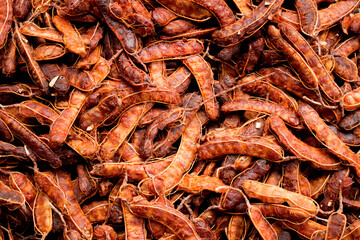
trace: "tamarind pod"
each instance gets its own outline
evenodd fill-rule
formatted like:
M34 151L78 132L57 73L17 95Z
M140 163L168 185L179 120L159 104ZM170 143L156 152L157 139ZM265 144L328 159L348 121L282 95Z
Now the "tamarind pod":
M335 61L334 72L342 79L348 82L350 82L357 81L359 78L357 65L351 60L348 58L344 56L334 56Z
M333 133L319 116L315 110L308 105L300 101L299 104L299 115L302 117L309 129L313 131L317 139L324 143L325 146L327 146L328 150L342 160L348 163L355 168L357 174L360 175L360 160L358 156L343 142Z
M145 37L149 35L154 35L155 31L154 25L152 21L150 16L146 16L140 13L140 14L135 12L132 8L131 3L129 4L122 3L120 4L116 2L111 2L109 5L109 13L112 18L118 21L122 21L122 22L126 23L126 25L132 28L136 28L133 31L138 34L142 37ZM124 10L124 6L120 6L122 5L131 5L127 7L131 8L130 9Z
M314 200L309 197L293 192L289 191L277 186L267 184L252 180L245 180L241 185L247 196L251 198L255 198L259 199L264 202L269 203L274 203L278 204L286 202L292 207L294 206L304 210L312 214L316 214L318 211L318 205Z
M38 61L43 61L56 59L62 57L65 53L66 52L64 47L62 45L58 44L41 44L43 45L39 45L34 51L35 60Z
M241 79L241 83L244 85L240 89L246 93L252 94L265 98L267 98L272 101L286 108L288 108L292 109L296 111L298 107L296 101L291 97L281 90L274 86L270 83L266 81L261 80L257 80L257 76L255 74L251 74L251 75L245 77Z
M220 113L220 108L218 103L215 98L214 94L214 90L212 86L214 81L213 73L209 64L199 55L194 55L196 56L189 57L183 60L183 62L193 74L199 86L202 97L205 102L205 108L206 112L210 119L215 120L219 117ZM210 102L206 100L212 99Z
M333 240L342 239L342 237L344 234L346 226L346 216L343 214L337 212L333 212L329 217L327 225L325 240Z
M279 117L285 121L293 126L299 126L300 124L300 120L294 111L283 107L278 104L267 101L249 100L236 100L234 101L225 103L221 108L222 111L227 112L240 111L240 110L260 112L262 113L275 115Z
M174 36L188 32L188 31L196 28L196 24L195 26L191 21L182 19L177 19L179 20L174 20L165 25L162 30L163 33L169 36Z
M261 34L258 34L258 32L254 34L253 38L255 38L254 42L249 43L248 52L241 55L239 59L236 64L236 69L239 74L240 78L241 77L245 76L246 73L248 73L252 72L258 62L265 47L265 41Z
M290 207L283 205L276 204L257 203L252 205L255 206L262 212L263 216L267 218L271 218L283 221L287 221L292 223L296 223L298 224L303 223L309 219L313 217L313 215L306 211L302 209L295 207Z
M251 205L247 210L247 214L248 214L251 221L256 229L260 235L262 239L267 240L276 240L278 239L277 235L275 231L270 224L262 214L260 210L257 206L253 205Z
M126 239L130 240L134 239L145 240L147 234L145 228L145 220L142 216L138 216L131 211L130 207L125 200L127 200L135 198L138 196L138 190L134 185L128 184L126 184L121 186L118 192L117 196L121 198L121 205L123 213L125 228Z
M192 220L192 221L194 224L194 228L195 226L196 231L201 239L208 240L214 240L215 238L215 237L209 225L204 219L198 217Z
M52 209L49 202L48 198L43 192L39 191L34 200L33 211L34 226L37 232L41 234L44 239L48 234L49 234L53 227Z
M353 111L359 109L360 105L360 96L359 91L360 93L360 88L357 88L345 94L343 98L343 104L345 109L349 111Z
M185 58L189 55L200 54L204 49L203 43L197 39L189 39L186 41L182 40L166 41L159 41L151 44L145 47L139 52L138 57L140 61L144 63L148 63L154 61L165 60Z
M140 188L143 193L147 195L155 194L156 189L158 189L158 184L164 184L165 192L169 192L177 186L181 180L185 172L189 170L194 161L197 150L196 144L200 137L201 133L201 123L195 116L186 128L182 136L181 142L177 152L173 160L169 166L164 170L160 173L155 176L151 179L146 179L141 182Z
M205 8L199 5L195 2L191 0L185 0L180 1L176 0L158 0L157 2L159 3L165 8L169 10L176 15L194 21L198 22L202 22L207 20L213 16L210 11L209 11Z
M152 18L155 23L160 27L167 25L170 22L178 18L178 17L169 10L165 8L161 7L156 7L151 13Z
M9 177L10 185L12 188L20 192L25 198L25 200L29 206L32 211L33 209L36 196L38 193L38 191L28 177L26 177L23 173L19 172L11 172Z
M287 150L299 158L299 160L309 161L315 166L327 170L334 170L339 168L340 163L333 155L322 149L313 147L303 142L299 139L294 136L288 129L283 121L278 117L273 115L268 118L269 124L270 122L270 127L274 132L278 138L280 144L284 146Z
M94 180L90 176L88 171L84 165L77 165L77 168L76 168L78 176L79 187L81 192L88 195L89 194L96 188L96 184Z
M138 38L133 31L127 28L125 24L116 21L111 18L109 14L109 0L95 0L95 3L97 7L101 12L101 14L105 22L120 42L123 48L126 52L130 54L134 54L139 52L141 48L141 45Z
M93 229L91 224L84 214L79 204L76 199L71 181L71 177L69 173L68 173L61 170L56 172L56 176L57 182L60 188L63 192L65 196L66 202L66 206L65 206L67 214L77 231L78 231L87 239L92 239L93 233Z
M135 65L126 55L125 53L121 53L120 55L115 61L118 68L119 73L122 79L128 83L134 86L141 87L145 87L150 81L150 76L142 70Z
M328 7L319 11L319 20L318 31L320 31L328 28L338 22L345 16L349 14L359 7L360 2L359 0L355 0L345 1L341 0L334 4L332 4Z
M320 88L331 102L339 102L342 97L342 93L339 87L332 78L330 74L322 63L319 57L313 50L308 43L296 29L289 25L280 23L279 25L281 32L294 46L304 57L307 62L314 72L318 81Z
M108 201L102 200L104 201L94 201L87 205L83 205L82 208L82 210L86 218L92 223L98 223L105 222L107 218L107 216L109 209L109 205Z
M190 123L194 117L198 117L202 121L201 117L199 117L198 111L200 107L201 97L196 93L191 93L186 95L183 99L183 104L182 104L185 109L183 117L183 121L178 126L171 128L165 138L155 143L153 149L153 154L158 157L162 157L166 155L171 147L182 135L187 127ZM204 117L208 120L207 116Z
M12 1L8 0L5 0L1 2L0 15L1 16L0 19L0 48L1 48L5 45L9 31L10 31L13 20L13 5Z
M342 184L349 175L349 168L345 168L347 169L342 169L337 171L333 173L329 180L324 189L324 198L320 203L320 208L324 211L333 211L334 209L335 203L341 188L342 188Z
M36 37L40 37L45 39L48 40L61 43L64 43L63 36L59 31L54 28L41 28L33 22L27 21L20 26L20 32L25 35L27 36Z
M94 229L94 238L95 238L99 240L119 240L119 236L118 235L112 227L108 225L97 225Z
M111 116L110 113L121 106L121 101L120 97L119 99L114 89L114 91L108 92L100 101L97 106L94 107L88 110L83 114L82 115L79 120L79 127L84 130L89 131L90 131L97 128L101 123L105 122L107 118Z
M100 158L104 161L108 161L112 157L128 135L129 135L136 126L139 120L153 105L153 103L146 103L144 104L136 105L130 108L125 112L121 116L117 125L109 132L104 140L100 146L100 154L99 152Z
M245 140L238 137L221 137L207 142L201 145L198 151L198 157L201 159L213 159L217 157L229 154L234 154L247 155L256 157L266 159L270 161L278 161L282 159L283 155L283 149L277 144L265 137L257 138L252 138Z
M248 168L237 175L232 179L231 186L235 188L239 188L240 190L241 186L242 182L243 182L248 179L253 180L258 180L264 176L269 170L271 166L269 162L265 160L261 159L262 160L258 160L249 168ZM243 195L238 191L231 189L223 193L220 200L220 208L226 210L238 210L236 209L244 199Z
M188 240L198 239L199 240L201 239L197 233L195 229L194 224L183 214L179 211L165 205L154 203L148 202L145 198L140 195L136 195L136 197L126 198L125 200L131 212L137 216L146 218L158 221L166 226L181 239Z
M52 21L57 29L63 34L63 40L65 45L69 51L80 55L85 55L86 51L85 46L77 30L71 25L70 21L69 21L58 16L53 16Z
M80 130L75 128L70 128L69 135L66 141L67 144L77 152L77 153L86 158L90 158L96 154L99 148L98 144L95 141L92 137L88 135L84 132ZM51 125L59 116L59 114L49 107L33 100L28 100L30 101L25 101L21 103L19 108L20 114L26 117L34 117L42 124L47 125Z
M292 67L296 70L305 86L310 89L316 89L319 83L316 75L314 71L307 62L301 55L298 51L297 51L282 37L279 29L272 25L270 25L268 29L268 33L270 36L270 38L275 45L277 49L283 53L286 57Z
M339 122L338 126L344 129L345 130L351 130L360 125L360 110L358 110L353 112L352 112L343 117L341 121Z
M286 189L287 190L299 193L305 196L310 196L311 194L311 190L309 181L301 174L300 169L300 162L298 161L292 161L294 162L289 162L284 164L283 166L283 170L284 174L283 176L282 187Z
M304 223L301 223L301 224L286 222L282 222L282 226L286 229L292 230L299 234L301 236L307 239L311 239L312 236L315 232L320 231L324 231L326 230L326 226L318 223L312 220L308 220Z
M24 147L17 147L11 144L6 142L0 141L0 156L2 157L11 156L21 160L30 160L28 156Z
M229 240L234 240L239 239L244 240L248 229L249 228L249 224L246 220L245 216L241 215L232 215L227 229L226 231L226 235Z
M40 67L48 81L49 81L49 87L51 87L52 88L54 93L61 96L66 94L69 90L70 86L70 83L67 77L66 78L66 73L64 68L60 68L60 66L56 64L50 63L44 63L46 64L41 64Z
M272 73L272 75L271 75L264 80L268 81L274 85L291 93L300 98L304 96L314 100L318 98L315 93L315 92L307 88L305 88L301 81L297 78L292 75L290 70L284 67L278 67L274 68L264 68L260 69L258 73L261 75L259 76L264 76Z
M3 206L9 208L10 210L14 210L21 207L25 205L25 199L24 195L20 192L12 189L8 186L2 181L0 179L0 202L1 206Z
M267 22L268 18L277 12L281 6L284 0L272 0L270 1L263 1L249 14L244 16L239 20L219 30L215 31L212 35L213 38L216 43L221 46L227 46L235 44L241 41L244 35L247 34L249 35L253 33Z
M70 95L69 106L61 112L58 118L52 123L50 127L49 138L51 142L58 144L64 143L70 131L71 127L76 119L88 95L88 94L75 89Z
M225 1L221 0L214 0L210 1L202 0L192 0L192 2L196 3L210 11L213 15L214 14L217 19L218 20L221 27L225 27L235 22L236 21L235 16L232 11L226 3Z
M140 152L142 157L147 158L151 156L153 147L153 142L159 130L163 129L167 126L173 124L174 124L180 119L181 119L183 115L185 110L183 108L179 107L173 107L175 108L169 110L165 112L155 119L155 121L149 125L145 134L142 147L141 145L140 148Z
M53 168L61 167L62 163L58 155L55 154L42 140L26 127L16 119L4 111L0 109L0 118L4 121L11 131L14 136L18 138L26 145L37 155L42 158L48 161Z
M192 79L192 75L188 68L184 66L182 66L175 70L171 75L167 76L167 81L171 87L175 88L176 92L181 93L185 91L188 87Z
M201 176L191 174L187 174L185 175L184 175L180 182L177 189L182 190L191 193L196 194L201 192L204 190L211 191L219 193L222 193L225 189L217 190L217 188L222 186L226 186L220 179L216 177L206 176L201 175Z
M105 163L94 165L91 174L96 175L102 176L108 178L119 178L125 175L125 171L128 176L128 180L132 182L138 182L148 177L148 173L152 175L157 175L169 166L173 159L169 158L162 159L158 161L148 162L118 163Z
M16 53L16 44L14 39L13 36L12 38L8 40L8 44L6 50L6 54L1 67L2 67L2 73L8 77L13 76L13 75L16 71L17 62L16 59L17 54ZM14 34L12 32L12 37Z
M13 36L17 44L17 47L20 54L26 63L29 73L32 78L45 94L49 94L49 86L45 76L41 70L39 65L35 60L33 49L25 38L20 32L18 27L16 24L14 32L14 36Z
M317 27L319 23L319 13L317 5L315 1L316 0L305 0L307 1L301 0L296 0L295 3L296 8L299 16L300 23L300 27L303 33L310 36L314 36L316 35Z

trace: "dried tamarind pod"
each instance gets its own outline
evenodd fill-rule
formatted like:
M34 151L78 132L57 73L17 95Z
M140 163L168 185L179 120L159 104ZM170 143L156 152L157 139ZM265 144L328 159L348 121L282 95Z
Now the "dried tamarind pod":
M9 31L10 31L13 20L13 6L12 1L8 0L4 0L1 5L0 14L1 18L0 22L1 26L0 37L0 48L1 48L5 45Z
M125 200L131 212L137 216L144 217L149 219L158 221L166 226L181 239L201 239L196 232L194 225L190 221L190 220L179 211L165 205L153 203L148 202L145 198L140 195L137 195L136 198L126 198Z
M180 15L178 16L184 17L193 21L198 21L202 22L207 20L212 16L211 12L194 2L195 1L189 0L181 1L181 2L174 0L158 0L159 3L165 8L172 11L175 15Z
M265 137L259 138L242 139L241 137L220 137L213 140L208 141L200 146L198 153L198 157L201 159L214 159L217 157L229 154L233 154L248 155L265 159L276 162L276 161L280 161L283 157L283 150L280 146L270 139Z
M128 109L127 111L123 113L119 120L118 124L108 133L105 139L100 146L100 158L104 161L108 161L112 157L128 135L133 129L137 124L139 120L153 105L153 103L147 103L141 104Z
M150 45L145 47L139 52L138 56L139 60L144 63L148 63L154 61L165 60L185 58L189 55L200 54L204 49L203 43L197 39L189 39L186 41L181 40L167 41L162 41L156 42Z
M183 60L183 63L187 66L194 76L198 84L204 101L205 109L207 114L211 120L215 120L219 117L220 113L220 107L218 103L214 97L214 90L212 86L213 82L214 82L213 77L213 73L211 69L209 64L201 57L198 55L194 55L196 56L189 57Z
M69 21L62 18L58 16L53 16L52 20L56 28L62 33L63 33L63 37L64 43L67 48L71 52L81 55L85 55L86 51L85 46L79 34L75 28L73 27Z
M225 112L229 112L242 110L253 111L269 114L272 114L277 116L281 118L286 122L290 124L295 127L299 126L300 122L299 118L293 110L289 109L283 107L278 104L267 101L249 100L237 100L230 102L226 103L222 106L221 110Z
M159 183L164 184L165 192L169 192L178 185L184 173L190 168L193 163L197 149L196 144L200 137L201 124L195 116L185 130L183 134L179 148L173 160L169 166L164 170L160 173L156 175L153 179L146 179L142 181L140 188L143 194L149 195L154 194L157 188Z
M17 44L17 49L18 47L21 57L23 58L27 65L30 74L35 83L39 85L43 92L47 94L49 93L49 87L48 83L44 74L41 70L39 65L35 60L35 58L33 50L26 39L25 38L20 32L18 27L16 24L14 32L14 38Z
M44 193L40 191L36 196L34 200L34 207L33 214L34 222L34 226L37 232L41 234L44 239L48 234L49 234L53 227L52 210L50 203L47 197Z
M295 206L308 212L311 214L316 214L318 211L318 206L314 200L309 197L296 193L286 190L280 187L262 183L257 181L249 180L245 180L241 185L246 195L251 198L256 198L261 200L267 203L275 203L279 204L280 203L287 202L291 206Z
M45 39L48 40L61 43L64 43L63 36L57 29L53 28L41 28L34 23L32 22L26 21L28 22L24 22L20 27L20 31L23 35L36 37L40 37Z
M314 109L313 109L308 105L302 102L299 102L299 113L304 120L306 125L315 133L316 138L323 142L325 146L327 146L328 150L342 160L347 162L353 167L354 167L358 175L360 174L360 161L359 157L334 134L327 126L319 116Z
M243 17L239 20L234 23L214 32L212 36L216 43L221 46L226 46L233 45L241 41L241 40L245 34L250 34L254 33L257 29L267 22L268 18L278 11L281 6L283 2L282 0L273 0L269 2L267 1L262 1L251 13Z
M51 124L50 128L49 137L51 142L58 144L62 144L66 139L72 126L80 111L80 110L84 103L88 95L88 94L82 92L78 90L75 90L71 93L69 101L69 106L65 109L62 112L56 120Z
M287 128L285 124L279 117L275 116L269 116L268 120L270 124L270 128L274 131L278 138L280 143L290 152L297 156L300 160L309 161L315 166L319 168L325 169L334 170L339 168L340 164L335 157L326 151L322 149L313 147L303 142L299 139L294 136Z
M42 140L26 127L22 124L19 121L2 110L0 110L0 117L7 125L13 134L27 145L35 154L49 162L51 166L55 168L60 167L62 163L58 155L57 155L51 150L49 146L45 144Z
M315 36L317 32L317 28L319 23L319 17L318 8L316 3L315 0L305 0L307 1L301 0L296 0L295 3L296 8L298 12L300 23L300 27L303 33L304 33L310 36Z

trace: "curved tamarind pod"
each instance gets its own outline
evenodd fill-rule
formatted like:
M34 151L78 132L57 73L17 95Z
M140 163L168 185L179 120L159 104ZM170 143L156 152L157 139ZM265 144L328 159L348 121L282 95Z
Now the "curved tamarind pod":
M308 105L301 101L299 103L299 113L304 120L309 129L313 131L317 139L324 143L325 146L327 146L328 150L342 160L348 163L355 168L356 173L360 176L360 158L342 141L332 132L320 117L316 111Z

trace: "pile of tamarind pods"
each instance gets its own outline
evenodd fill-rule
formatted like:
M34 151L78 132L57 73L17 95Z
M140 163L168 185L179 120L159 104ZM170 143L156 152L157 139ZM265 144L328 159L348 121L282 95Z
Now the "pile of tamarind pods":
M145 240L150 239L173 240L304 239L321 240L360 239L360 80L359 73L360 25L359 0L95 0L0 0L0 239L58 239Z

